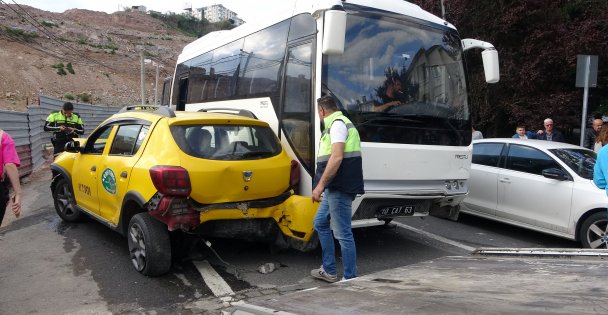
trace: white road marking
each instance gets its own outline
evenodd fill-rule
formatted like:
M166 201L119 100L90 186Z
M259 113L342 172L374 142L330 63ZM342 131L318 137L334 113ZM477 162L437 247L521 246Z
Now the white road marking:
M225 281L213 268L207 261L193 261L194 265L202 276L205 283L216 297L226 296L235 294L230 287Z
M175 276L183 282L183 284L189 287L193 286L192 285L187 279L184 274L178 273L174 273Z
M391 224L395 224L397 226L405 229L425 236L432 239L463 249L472 253L476 248L457 242L435 234L415 228L404 224L399 222L391 222Z

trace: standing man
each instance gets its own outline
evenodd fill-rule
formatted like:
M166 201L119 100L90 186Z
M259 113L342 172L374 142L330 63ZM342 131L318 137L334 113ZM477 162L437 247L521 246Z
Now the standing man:
M600 132L602 128L603 124L603 120L601 118L597 118L593 120L591 129L586 129L584 138L583 142L583 146L589 149L594 150L594 146L596 141L596 139Z
M483 135L481 131L477 130L472 126L472 140L483 139Z
M554 130L554 123L552 119L551 118L547 118L544 120L544 124L545 130L540 130L536 133L538 134L537 139L542 140L552 141L559 142L565 142L565 139L561 132Z
M530 131L526 131L526 130L525 126L521 125L518 125L516 128L516 132L512 137L512 138L521 139L536 139L536 134Z
M47 118L44 127L45 131L53 132L52 141L54 148L54 156L64 151L65 145L67 143L80 135L84 134L84 128L82 120L78 114L73 112L74 107L71 102L66 102L60 111L51 113Z
M317 163L312 195L313 202L321 202L313 222L318 235L322 251L322 267L310 271L313 277L329 282L338 282L334 242L334 237L339 241L342 257L344 273L342 278L349 279L357 277L356 258L356 248L351 226L352 214L352 202L357 194L364 194L364 189L361 152L360 147L360 137L352 122L339 111L332 96L325 96L318 99L318 112L323 130L320 141Z

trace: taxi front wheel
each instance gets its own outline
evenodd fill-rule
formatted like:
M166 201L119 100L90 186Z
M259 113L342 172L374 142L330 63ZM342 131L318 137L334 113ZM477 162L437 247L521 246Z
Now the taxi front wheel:
M136 270L146 276L158 276L166 273L170 270L171 264L171 246L169 233L166 226L146 213L140 213L133 216L129 223L128 234L128 244L131 260Z
M67 179L62 178L57 181L55 185L53 192L54 205L57 213L61 218L64 222L75 222L80 220L82 213L76 208L74 196L71 190L70 185Z

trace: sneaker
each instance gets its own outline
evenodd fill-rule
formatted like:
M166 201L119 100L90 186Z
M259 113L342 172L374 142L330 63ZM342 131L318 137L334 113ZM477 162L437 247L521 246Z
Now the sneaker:
M338 281L337 275L331 275L325 272L322 266L318 269L315 269L311 270L311 276L328 282L333 283Z

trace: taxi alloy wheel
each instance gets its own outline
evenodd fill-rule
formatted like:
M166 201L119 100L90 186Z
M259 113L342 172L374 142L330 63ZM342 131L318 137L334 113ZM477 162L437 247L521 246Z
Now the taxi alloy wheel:
M608 214L605 210L594 214L588 217L583 223L581 227L580 234L581 234L579 238L584 248L603 249L608 248Z
M63 221L69 222L73 222L78 221L81 217L81 212L76 208L74 200L74 196L71 190L68 180L63 178L57 182L53 191L53 195L54 203L57 214L61 217Z
M166 225L163 224L146 213L139 213L132 217L129 226L127 234L129 251L132 263L136 270L141 273L148 276L157 276L168 272L171 266L171 249L169 233Z

